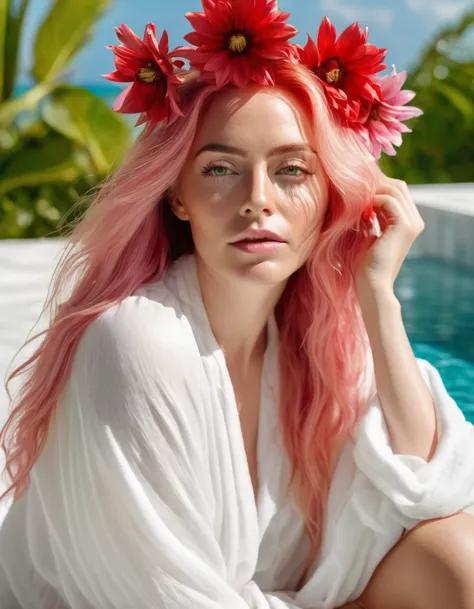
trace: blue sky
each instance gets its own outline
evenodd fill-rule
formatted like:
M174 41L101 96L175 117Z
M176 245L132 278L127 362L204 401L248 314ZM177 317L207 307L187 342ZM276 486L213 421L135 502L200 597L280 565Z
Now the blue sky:
M327 15L336 26L338 33L349 24L357 20L362 27L369 26L369 41L378 46L388 48L386 62L388 66L395 62L397 70L408 69L415 62L420 51L439 28L456 19L472 4L472 0L280 0L279 4L282 9L291 13L290 23L299 30L299 35L292 41L304 44L307 32L315 36L322 17ZM91 40L72 65L67 78L71 83L92 84L108 84L100 75L114 70L112 52L104 47L108 44L117 44L113 26L125 22L142 37L146 22L156 23L159 33L164 27L168 31L172 47L183 44L182 38L191 28L184 16L184 12L200 10L201 6L200 0L117 0L97 25ZM31 84L28 74L34 33L46 14L51 4L51 0L31 0L21 52L19 86Z

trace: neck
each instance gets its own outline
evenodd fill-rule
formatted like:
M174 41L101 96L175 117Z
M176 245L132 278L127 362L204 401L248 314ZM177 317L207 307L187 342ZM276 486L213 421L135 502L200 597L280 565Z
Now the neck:
M247 370L256 361L263 356L267 343L267 323L284 289L285 284L271 285L264 285L244 279L240 280L217 273L205 266L200 258L196 255L196 263L201 292L204 305L213 333L228 362L233 366L243 371Z

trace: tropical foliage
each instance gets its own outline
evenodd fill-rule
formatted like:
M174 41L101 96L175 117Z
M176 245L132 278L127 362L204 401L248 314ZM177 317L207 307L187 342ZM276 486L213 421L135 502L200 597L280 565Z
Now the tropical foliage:
M417 65L410 71L404 88L416 90L417 95L414 103L424 111L424 115L412 122L413 133L406 135L402 146L395 157L384 157L381 162L383 168L387 173L411 183L473 182L474 178L474 46L472 42L474 31L474 10L471 10L456 24L440 31L422 54Z
M130 126L123 118L112 111L107 103L86 89L68 84L63 81L65 71L89 39L95 23L113 0L56 0L36 33L31 73L34 85L22 95L14 96L18 72L18 58L25 17L30 0L0 0L0 238L27 238L45 236L58 236L57 229L59 220L72 210L78 201L85 201L87 193L99 184L121 159L131 140Z

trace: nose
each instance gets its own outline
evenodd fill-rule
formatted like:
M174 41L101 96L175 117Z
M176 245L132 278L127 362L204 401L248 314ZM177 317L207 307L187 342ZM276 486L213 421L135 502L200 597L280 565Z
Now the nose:
M267 173L266 168L260 167L255 169L249 177L247 186L245 199L240 209L240 214L245 217L257 216L262 213L266 215L270 215L274 213L275 199L274 187L272 182Z

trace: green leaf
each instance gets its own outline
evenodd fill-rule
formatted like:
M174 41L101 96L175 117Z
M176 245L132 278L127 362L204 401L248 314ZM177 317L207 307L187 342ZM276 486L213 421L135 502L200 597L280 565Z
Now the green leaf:
M0 57L0 101L11 97L15 87L17 75L21 36L25 17L29 4L30 0L21 0L19 6L15 6L19 3L9 0L0 0L0 47L3 51Z
M35 186L48 183L59 182L71 182L78 178L81 172L74 160L74 143L60 136L55 136L46 140L36 147L29 149L21 149L2 170L0 182L0 197L6 193L15 189L27 186Z
M8 17L10 9L11 0L0 0L0 102L4 97L4 84L5 62L5 46L7 31Z
M64 85L57 88L54 93L44 100L42 107L42 118L51 128L81 145L87 148L98 174L105 175L119 163L131 142L131 131L129 125L122 116L115 112L101 99L88 90L70 85Z
M94 24L102 14L111 4L113 0L56 0L40 28L37 34L34 47L35 61L32 70L32 75L37 81L50 80L59 76L77 52L84 46L91 36Z
M474 101L470 99L459 89L447 83L441 82L437 82L435 86L438 91L461 113L466 121L469 122L474 119Z

